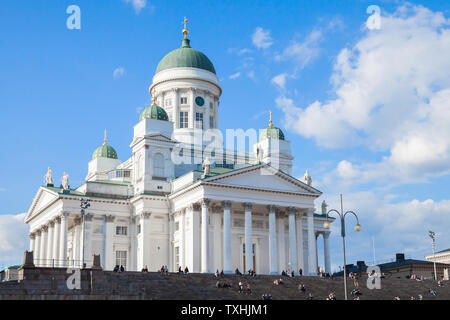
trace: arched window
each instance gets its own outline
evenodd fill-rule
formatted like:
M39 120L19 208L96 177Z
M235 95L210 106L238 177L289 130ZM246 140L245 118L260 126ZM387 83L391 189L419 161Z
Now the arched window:
M160 153L158 153L154 155L153 160L153 176L160 177L165 177L165 163L164 156Z

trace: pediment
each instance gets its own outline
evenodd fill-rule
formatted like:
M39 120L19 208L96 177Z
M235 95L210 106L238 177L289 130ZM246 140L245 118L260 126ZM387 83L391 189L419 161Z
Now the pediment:
M150 134L145 136L145 138L153 140L162 141L167 142L176 143L176 141L165 135L161 133L153 133L155 134Z
M29 221L30 220L36 215L55 201L59 198L58 194L46 188L42 187L41 187L37 193L29 209L25 218L25 222Z
M306 184L276 169L264 164L257 166L235 170L221 175L208 178L204 180L204 182L217 184L227 186L242 187L275 191L306 194L321 196L321 192Z

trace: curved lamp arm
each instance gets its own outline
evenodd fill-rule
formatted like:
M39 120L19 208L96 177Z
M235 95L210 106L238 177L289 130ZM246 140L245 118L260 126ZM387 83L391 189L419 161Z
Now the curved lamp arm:
M361 227L362 228L360 224L359 225L359 220L357 214L352 211L347 211L344 215L344 219L345 217L348 213L354 214L353 215L355 216L357 224L355 226L355 231L357 231L357 232L361 231Z

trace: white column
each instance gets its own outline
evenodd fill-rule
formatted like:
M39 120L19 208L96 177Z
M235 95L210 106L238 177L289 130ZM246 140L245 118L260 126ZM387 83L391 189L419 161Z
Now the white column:
M307 218L308 226L308 256L309 268L308 266L309 275L317 275L317 271L316 254L316 240L314 228L314 209L312 208L308 210Z
M302 269L302 274L305 275L306 273L304 261L303 238L303 217L301 212L297 217L296 221L297 229L296 236L297 234L297 262L298 266L297 267L298 269Z
M286 270L286 258L285 237L285 214L282 212L280 212L276 215L278 216L277 221L277 238L278 252L278 264L279 272L283 271L281 270Z
M223 206L224 204L224 211L223 234L223 250L224 268L224 272L228 274L232 273L231 246L231 215L230 211L231 205L231 201L224 201ZM209 108L209 104L207 107Z
M54 266L53 253L53 249L54 229L54 223L55 222L51 221L48 226L47 245L47 252L46 256L48 267L52 267Z
M60 217L60 228L59 237L60 235L59 242L59 253L58 257L60 261L60 267L66 267L67 265L67 213L63 212L61 216Z
M105 241L104 245L105 251L105 262L104 268L109 271L113 270L115 265L113 248L114 226L114 222L115 216L109 215L110 216L105 216ZM141 230L142 235L140 236L144 236L145 232L149 232L143 226ZM144 248L141 249L144 251Z
M223 251L223 246L222 241L223 243L222 226L222 219L223 215L221 211L221 207L216 207L216 212L213 212L212 218L213 232L213 237L211 237L212 243L212 248L210 247L210 252L214 258L210 267L210 271L214 271L218 269L219 271L224 270L223 257L224 256Z
M325 232L323 235L324 243L324 254L325 268L325 272L331 274L331 266L330 255L329 238L330 234L329 232Z
M81 243L80 238L81 231L79 218L75 218L74 221L75 224L74 229L73 247L72 252L73 253L72 260L74 260L74 266L79 268L80 264L80 247Z
M195 112L195 90L194 88L190 88L189 104L189 128L195 129L195 121L196 117Z
M275 206L270 205L272 206L268 206L269 212L269 248L270 270L270 274L274 275L278 275L279 274L278 267L278 253L277 242L276 221Z
M296 224L295 219L296 209L294 208L289 208L289 241L289 247L290 259L291 269L294 270L295 274L299 273L298 272L297 255L297 247L296 228Z
M169 250L168 268L169 272L175 272L179 270L175 270L176 266L174 262L173 238L173 236L175 231L174 228L174 215L169 214L169 225L168 223L169 231L169 235L168 252ZM179 252L180 258L181 256L181 252ZM181 247L179 250L181 251Z
M246 265L244 270L243 270L246 274L250 269L253 270L253 255L252 234L252 204L250 203L246 203L244 204L245 208L245 249Z
M54 226L53 241L52 239L53 245L52 251L53 253L53 259L55 259L55 267L59 267L60 263L59 252L60 229L60 219L58 218L57 217L54 221Z
M180 125L180 103L179 90L178 88L174 88L173 90L172 88L174 95L174 100L172 110L173 108L173 118L172 118L174 122L174 129L178 129Z
M202 203L201 220L201 273L209 273L209 211L208 207L210 201L207 199L203 199Z
M40 255L41 237L41 230L37 230L36 232L35 230L35 243L33 255L34 262L35 266L40 266Z
M42 267L46 267L48 263L48 261L46 261L46 253L47 241L47 237L48 227L46 226L44 226L41 230L40 252L40 266Z
M319 268L318 255L318 247L317 242L318 244L318 239L320 235L319 233L316 233L315 244L315 250L316 248L315 255L315 261L317 268Z
M29 236L30 240L29 249L30 252L33 252L34 255L35 251L35 239L36 237L34 233L30 233Z
M185 221L186 219L186 214L184 209L181 213L180 218L180 223L179 230L181 237L181 242L179 246L179 259L182 270L184 270L187 265L186 262L186 231L185 233L186 225Z
M210 116L209 97L210 93L208 91L206 92L205 93L205 103L203 107L204 111L204 130L206 130L210 129Z

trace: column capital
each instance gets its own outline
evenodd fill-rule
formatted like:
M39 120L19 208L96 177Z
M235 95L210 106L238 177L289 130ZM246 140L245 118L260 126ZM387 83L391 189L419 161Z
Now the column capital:
M84 217L85 221L92 221L94 215L89 213L90 214L85 214Z
M61 222L61 216L56 216L53 220L55 224L60 224Z
M69 215L70 213L67 211L62 211L60 215L58 216L62 219L66 219Z
M284 218L286 217L286 213L285 210L279 207L277 207L275 211L277 218Z
M204 207L209 207L209 205L211 202L211 200L206 198L204 199L202 199L201 202L201 206Z
M48 227L49 226L45 225L41 227L41 231L43 232L47 232L48 231Z
M39 229L33 232L38 236L41 236L42 231L40 230L42 229Z
M105 215L105 220L108 224L108 222L111 222L109 223L114 222L115 218L115 216L113 215Z
M199 211L201 206L200 205L199 203L192 203L187 206L190 210L195 211Z
M273 205L267 205L267 210L270 212L268 213L274 212L274 214L277 208L277 206Z
M227 200L222 202L222 207L223 205L224 209L228 209L229 210L231 208L232 202Z
M247 202L245 203L243 203L243 205L246 211L247 210L251 210L253 206L253 203Z
M33 232L32 231L29 235L30 239L35 239L35 233Z
M139 216L140 216L141 219L149 219L151 215L151 212L147 211L143 211L145 212L141 212Z
M176 93L180 90L179 89L178 87L174 87L176 88L171 88L171 91L175 93Z
M53 228L55 224L54 220L52 220L54 219L50 220L48 226L51 228Z
M296 214L298 212L298 208L294 207L288 207L287 210L289 214Z

